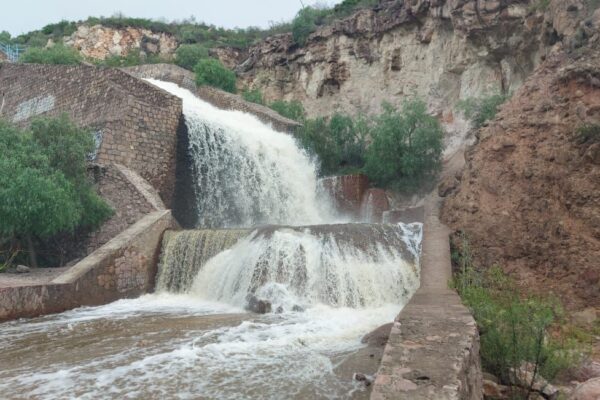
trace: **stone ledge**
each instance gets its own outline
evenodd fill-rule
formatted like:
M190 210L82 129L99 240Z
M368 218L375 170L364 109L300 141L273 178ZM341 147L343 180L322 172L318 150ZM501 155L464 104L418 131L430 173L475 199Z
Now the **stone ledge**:
M147 215L86 258L48 284L0 288L0 321L60 312L86 305L100 305L123 298L136 297L148 292L153 288L162 236L165 230L175 228L177 225L168 209L154 212Z
M435 194L425 201L425 222L423 230L421 265L421 287L404 308L394 322L371 395L372 400L412 399L427 400L457 400L461 399L478 400L482 398L482 375L479 354L479 335L475 320L456 292L448 288L448 281L451 276L451 267L449 237L449 229L438 221L439 198Z

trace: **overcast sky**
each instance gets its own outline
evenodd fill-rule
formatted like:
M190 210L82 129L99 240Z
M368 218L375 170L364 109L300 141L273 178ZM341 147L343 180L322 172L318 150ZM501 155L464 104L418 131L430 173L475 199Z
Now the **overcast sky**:
M128 16L157 19L163 18L168 21L195 16L197 20L228 28L253 26L268 27L270 21L290 20L301 7L301 1L304 5L321 4L335 4L342 0L152 0L2 0L3 6L0 12L0 31L7 30L14 36L40 28L47 24L57 22L63 19L70 20L80 20L92 16L110 16L119 11Z

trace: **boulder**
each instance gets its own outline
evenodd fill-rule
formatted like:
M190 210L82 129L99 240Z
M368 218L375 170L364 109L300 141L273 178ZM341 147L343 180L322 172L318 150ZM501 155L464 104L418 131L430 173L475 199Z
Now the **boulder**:
M600 378L594 378L578 385L572 394L569 399L572 400L600 400Z
M362 373L355 373L353 377L353 379L359 382L361 382L367 387L371 385L373 381L373 378L370 376L366 375Z
M30 273L31 271L30 267L23 265L18 265L15 270L16 270L17 273Z
M386 346L391 330L393 323L388 323L377 328L371 332L367 334L361 339L361 343L367 344L371 346Z
M532 390L542 395L545 399L552 400L557 400L560 393L559 390L548 382L538 374L534 377L535 366L530 363L524 363L517 371L512 370L511 379L516 379L512 383L516 386L527 389L531 386Z
M263 314L270 313L272 309L272 305L269 301L258 299L256 296L252 295L247 300L246 310L255 313L259 314Z
M598 313L596 309L592 308L587 308L583 310L572 314L572 318L574 322L580 325L591 326L597 321L598 317Z
M509 398L509 388L491 380L483 379L483 389L484 399L489 400L500 400Z

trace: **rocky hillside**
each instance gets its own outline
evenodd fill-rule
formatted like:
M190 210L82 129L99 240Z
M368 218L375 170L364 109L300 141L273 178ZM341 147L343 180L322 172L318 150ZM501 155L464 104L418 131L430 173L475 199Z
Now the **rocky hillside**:
M466 152L466 167L461 176L443 186L455 189L446 200L442 217L454 230L466 232L480 266L499 265L515 276L523 286L544 293L557 293L569 308L600 307L600 9L593 16L582 23L576 42L549 57L503 108L496 120L477 132L478 142Z
M267 99L301 100L310 116L329 115L336 111L377 113L384 100L398 106L408 97L418 95L427 100L430 110L442 119L451 137L448 142L450 153L461 143L468 128L456 113L456 104L460 99L515 91L547 55L566 38L573 35L585 6L578 0L554 1L546 7L537 7L538 0L511 0L499 1L467 0L435 0L398 1L382 0L377 8L362 10L347 18L321 28L312 34L304 47L294 44L291 33L272 37L251 48L248 58L236 68L244 86L261 89Z
M147 55L157 55L169 60L173 55L178 45L177 41L174 36L167 33L155 33L147 29L130 27L119 29L98 25L90 26L83 24L78 26L75 32L63 39L65 45L73 47L79 51L85 57L99 60L103 60L110 56L125 56L132 51L140 51Z

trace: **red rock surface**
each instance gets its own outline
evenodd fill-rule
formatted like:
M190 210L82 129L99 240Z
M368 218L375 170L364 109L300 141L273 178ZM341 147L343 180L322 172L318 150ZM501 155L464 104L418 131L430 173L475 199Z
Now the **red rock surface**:
M365 175L359 174L349 175L322 178L321 183L324 190L329 193L333 200L335 205L339 211L358 217L360 216L363 198L369 186L368 178Z
M578 129L584 125L600 127L600 42L597 31L588 45L551 56L503 108L494 121L478 132L478 142L465 155L466 165L458 185L449 195L444 205L442 218L453 230L467 233L478 266L487 267L497 264L516 278L527 291L556 294L568 308L600 307L600 135L585 142L580 139Z

